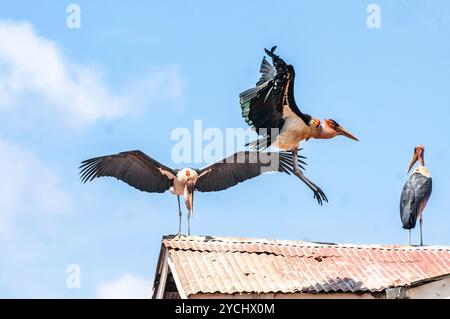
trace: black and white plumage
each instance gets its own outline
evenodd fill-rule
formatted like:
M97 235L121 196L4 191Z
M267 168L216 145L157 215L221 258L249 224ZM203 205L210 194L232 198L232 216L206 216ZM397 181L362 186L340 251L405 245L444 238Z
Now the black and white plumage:
M248 144L254 149L264 150L270 146L274 146L285 151L292 151L293 162L296 163L296 154L300 142L311 138L322 139L329 139L341 135L357 140L354 136L333 120L325 120L323 126L319 120L301 111L295 102L294 93L295 69L274 53L276 46L269 50L265 49L266 54L272 59L273 65L263 58L260 69L261 76L255 87L248 89L240 94L240 103L244 120L251 127L261 136L258 140ZM313 192L320 205L323 200L327 201L327 197L322 190L303 175L299 169L295 166L295 173Z
M411 229L415 228L417 220L419 218L420 228L420 241L423 246L423 232L422 234L423 211L427 204L432 191L432 179L430 174L424 163L424 147L421 144L414 149L414 154L408 169L408 173L417 160L419 162L419 166L415 169L413 173L405 184L402 190L400 202L400 215L403 226L403 228L408 230L409 245L411 243Z
M294 89L295 71L292 65L285 64L285 61L273 53L276 47L273 47L271 51L265 49L265 52L272 58L273 66L268 62L264 56L260 69L261 76L255 87L247 90L240 94L240 102L242 111L242 115L247 124L263 137L252 145L259 149L264 149L272 145L284 150L297 149L298 143L303 140L319 134L320 130L320 120L312 118L309 114L302 113L295 102L294 93Z
M190 219L193 209L193 195L195 190L202 192L210 192L224 190L244 181L258 176L266 172L280 172L288 174L295 172L290 154L282 152L260 152L246 151L238 152L217 162L200 169L185 168L180 170L171 168L160 163L139 150L117 153L116 154L93 158L83 161L80 167L81 180L85 183L99 177L109 176L118 179L139 190L152 193L163 193L168 190L178 198L179 218L179 234L181 234L181 217L180 196L184 197L188 213L188 234L190 234ZM297 165L306 164L299 160Z

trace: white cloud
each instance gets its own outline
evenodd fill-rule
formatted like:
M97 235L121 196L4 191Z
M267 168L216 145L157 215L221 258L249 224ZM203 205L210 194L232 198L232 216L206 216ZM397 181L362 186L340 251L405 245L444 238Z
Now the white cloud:
M14 234L16 224L21 221L33 226L50 226L46 222L50 220L52 216L66 212L70 206L70 198L67 192L63 189L59 177L36 156L31 152L23 148L0 137L0 176L0 193L1 197L0 210L0 240Z
M118 279L104 283L102 283L97 286L96 297L102 299L142 299L151 298L152 287L153 283L149 280L129 273L124 273Z
M98 68L70 61L57 43L38 34L30 23L0 20L0 118L3 123L14 125L19 121L31 125L43 125L34 116L61 122L64 127L84 127L102 119L114 119L134 114L162 99L176 102L183 95L183 85L176 66L163 67L150 74L130 83L118 92L109 87ZM49 269L58 269L58 256L66 256L61 247L61 242L74 244L80 240L77 235L68 239L65 233L68 227L74 233L74 227L66 223L75 220L63 215L74 212L79 196L68 182L37 153L23 145L1 135L0 127L0 242L2 253L0 264L0 287L20 295L38 296L55 287L41 282L55 278ZM150 297L153 282L128 274L124 274L116 280L99 285L97 291L99 297L118 297L139 298ZM46 268L36 276L39 268ZM52 136L41 136L41 138L52 138Z
M100 72L94 67L75 63L69 60L63 53L56 43L38 35L31 24L24 22L0 21L0 111L15 111L19 108L28 108L25 112L47 112L58 116L74 126L80 126L89 124L99 119L112 119L120 117L134 111L138 100L144 100L148 105L148 100L157 97L173 99L179 98L182 93L182 83L175 67L164 68L151 75L145 80L129 85L119 94L113 93L104 80Z

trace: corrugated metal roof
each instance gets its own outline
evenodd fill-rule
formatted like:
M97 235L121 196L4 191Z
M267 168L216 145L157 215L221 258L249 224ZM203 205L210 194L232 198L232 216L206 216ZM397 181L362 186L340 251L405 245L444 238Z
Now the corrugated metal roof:
M198 293L285 293L308 292L312 293L329 292L378 292L390 287L411 285L416 282L439 276L450 274L450 247L427 246L423 247L404 246L354 245L259 239L212 237L163 237L163 246L168 252L182 287L187 296Z

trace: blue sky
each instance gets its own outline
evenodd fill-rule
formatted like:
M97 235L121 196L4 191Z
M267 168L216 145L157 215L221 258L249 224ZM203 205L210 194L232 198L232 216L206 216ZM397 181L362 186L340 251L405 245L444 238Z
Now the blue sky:
M424 215L425 244L446 245L450 243L450 203L445 198L450 188L448 168L450 127L445 121L450 114L450 2L443 0L347 1L286 1L278 7L269 1L250 2L172 1L168 2L76 1L81 9L81 29L67 29L66 24L68 1L41 1L34 3L19 1L0 3L0 163L3 169L0 175L0 297L81 297L136 296L150 290L162 236L177 232L177 200L170 194L145 194L112 179L103 179L84 185L80 184L77 168L83 159L137 148L171 166L172 130L181 127L192 129L194 120L202 120L204 128L246 128L240 113L238 94L256 82L264 47L278 46L278 53L296 68L296 99L302 110L317 117L335 119L360 139L358 143L342 138L326 141L309 141L303 145L308 160L307 175L327 193L329 203L319 207L305 186L292 176L270 174L244 183L221 193L197 194L192 229L195 235L258 237L349 243L405 244L408 234L401 229L398 206L401 189L407 178L406 171L414 146L421 143L426 147L425 160L433 176L433 193ZM372 3L381 5L381 29L366 28L367 6ZM81 289L68 289L66 267L75 263L81 268ZM417 242L418 230L412 238Z

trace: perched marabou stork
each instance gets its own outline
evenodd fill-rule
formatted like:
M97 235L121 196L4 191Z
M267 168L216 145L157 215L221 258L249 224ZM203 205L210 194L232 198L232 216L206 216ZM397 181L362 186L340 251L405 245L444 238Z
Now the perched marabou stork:
M418 161L419 165L413 172L413 173L405 184L401 193L400 208L400 216L403 224L403 228L409 231L408 237L409 241L409 245L411 245L411 229L415 228L417 218L419 218L420 228L420 244L423 245L422 223L423 221L422 215L425 207L426 206L432 191L432 180L429 170L425 167L424 158L424 148L422 145L418 145L414 150L413 157L409 165L407 173L409 173L414 164Z
M294 172L294 167L290 154L282 152L261 152L245 151L239 152L201 169L184 168L180 170L167 167L138 150L134 150L85 160L79 168L82 182L92 181L94 178L106 176L114 177L139 190L152 193L163 193L169 189L172 194L177 195L179 212L179 235L181 235L181 221L182 215L179 197L183 195L188 213L188 236L190 233L190 220L193 210L193 203L194 191L209 192L224 190L244 181L255 177L267 172L281 172L289 174ZM296 165L305 164L301 159Z
M260 69L261 76L255 87L240 93L240 102L243 116L247 124L251 126L262 138L250 144L252 148L262 150L270 146L274 146L285 151L292 151L294 166L297 162L297 151L300 142L311 138L320 139L331 139L338 135L343 135L358 142L358 139L332 119L325 119L322 126L320 120L300 111L295 101L294 92L295 71L293 66L288 64L274 53L276 46L269 50L265 49L266 54L272 59L273 66L263 57ZM314 192L314 196L321 205L323 200L327 201L327 197L321 189L302 174L299 168L295 166L295 174Z

